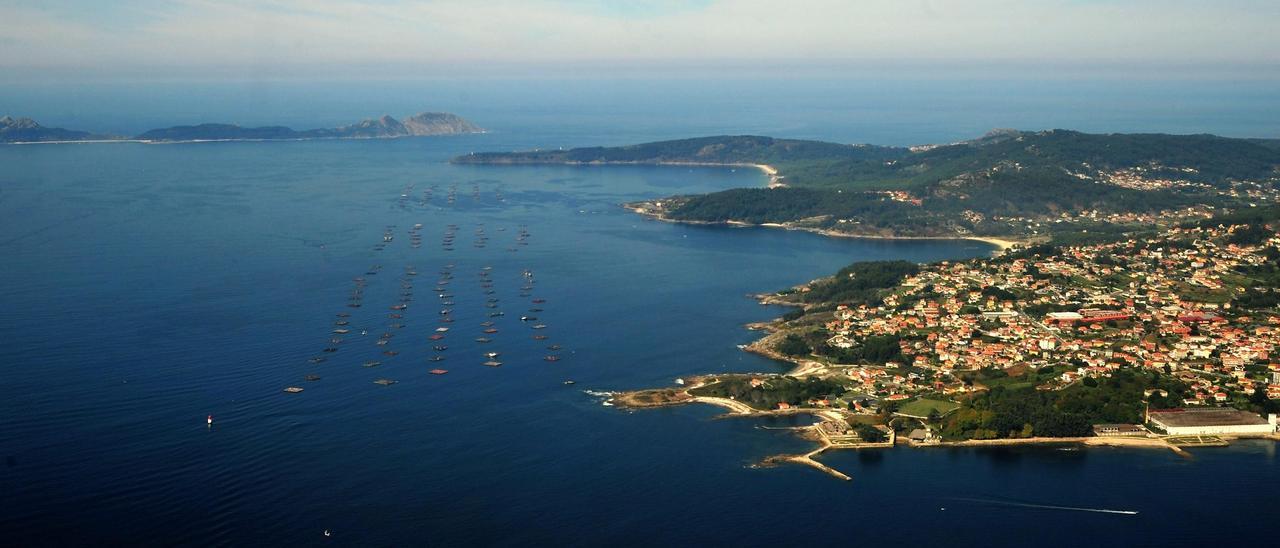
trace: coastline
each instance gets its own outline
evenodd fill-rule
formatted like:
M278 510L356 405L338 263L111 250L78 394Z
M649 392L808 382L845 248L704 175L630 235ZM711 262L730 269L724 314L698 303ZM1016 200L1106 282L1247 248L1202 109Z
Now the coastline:
M828 237L879 240L964 240L982 242L996 247L991 255L1000 255L1017 245L1025 245L1029 242L993 236L909 236L866 234L857 234L819 228L794 226L783 223L752 223L734 220L720 222L673 219L639 205L624 203L623 207L637 214L660 221L670 223L709 226L728 226L748 228L769 228L808 232Z
M515 160L480 162L459 161L455 158L451 163L478 165L549 165L572 166L659 166L692 167L749 168L758 169L768 177L767 188L778 188L788 186L782 181L783 177L775 167L767 164L739 162L699 162L677 161L555 161Z

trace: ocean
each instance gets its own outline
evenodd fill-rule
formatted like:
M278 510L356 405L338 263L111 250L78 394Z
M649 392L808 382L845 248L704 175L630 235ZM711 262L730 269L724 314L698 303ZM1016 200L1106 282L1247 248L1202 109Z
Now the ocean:
M971 134L971 124L879 113L860 128L845 115L799 109L792 132L782 128L784 107L767 105L754 117L732 96L721 107L660 112L653 102L609 113L603 90L584 90L585 114L569 117L543 104L522 109L510 95L477 114L446 106L494 131L483 135L392 140L253 143L0 146L0 529L8 545L793 545L804 542L915 542L927 545L1180 545L1269 539L1270 502L1280 478L1274 443L1249 442L1181 457L1168 452L1107 448L902 449L824 454L820 459L854 477L843 483L806 467L755 468L761 457L811 446L777 427L805 423L805 419L717 419L720 409L692 406L630 412L603 405L608 391L663 386L692 373L782 371L784 366L736 349L756 336L742 325L782 314L747 297L828 274L853 261L878 259L939 260L982 256L992 249L978 242L835 239L778 230L674 225L646 220L617 207L624 201L765 184L764 175L749 169L662 167L454 166L447 159L473 151L626 142L735 131L855 141L937 142ZM63 125L97 130L122 124L81 114ZM1057 103L1033 116L1070 122L1072 109ZM1240 123L1239 133L1277 127L1274 116ZM1153 115L1137 126L1156 129L1176 122ZM334 121L352 112L321 99ZM272 123L269 111L247 111L249 119Z

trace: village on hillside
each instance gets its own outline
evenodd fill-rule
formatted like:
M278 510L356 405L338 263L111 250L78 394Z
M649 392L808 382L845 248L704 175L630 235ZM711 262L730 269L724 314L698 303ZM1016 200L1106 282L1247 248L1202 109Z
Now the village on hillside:
M1158 440L1173 447L1221 445L1234 436L1276 436L1280 392L1280 236L1263 224L1218 224L1202 221L1166 228L1159 238L1132 239L1092 245L1017 248L998 257L920 265L881 289L847 302L805 299L862 276L876 276L874 264L773 295L761 302L804 307L775 322L754 326L770 333L746 349L796 364L791 372L703 376L690 379L685 387L649 404L693 402L745 405L753 414L814 413L820 420L813 433L829 446L881 445L887 437L920 445L1094 437Z

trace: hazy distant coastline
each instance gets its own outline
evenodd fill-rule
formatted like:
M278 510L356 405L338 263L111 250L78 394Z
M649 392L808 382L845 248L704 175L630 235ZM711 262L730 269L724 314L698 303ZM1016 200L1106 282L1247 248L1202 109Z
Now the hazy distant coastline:
M70 129L46 127L29 118L0 117L0 144L54 144L120 142L165 143L200 142L309 140L330 139L371 139L483 133L483 128L455 114L438 112L423 112L400 120L387 115L377 119L367 119L355 124L335 128L298 130L282 126L244 127L232 124L210 123L153 129L132 137L96 134Z

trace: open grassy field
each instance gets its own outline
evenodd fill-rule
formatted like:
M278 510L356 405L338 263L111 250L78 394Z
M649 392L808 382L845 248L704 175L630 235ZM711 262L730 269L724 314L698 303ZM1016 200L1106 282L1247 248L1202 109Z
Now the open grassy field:
M957 403L947 401L922 398L908 402L899 408L898 413L901 414L916 417L927 417L931 411L936 410L939 415L944 415L960 407Z

